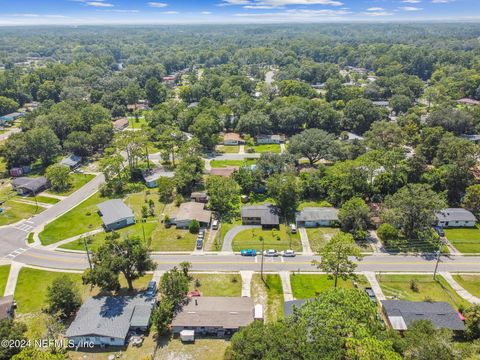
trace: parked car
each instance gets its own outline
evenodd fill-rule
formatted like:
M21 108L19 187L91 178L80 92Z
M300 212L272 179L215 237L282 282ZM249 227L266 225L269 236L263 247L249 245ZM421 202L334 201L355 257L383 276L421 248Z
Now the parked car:
M284 257L295 257L296 255L295 251L293 250L286 250L281 253L281 255Z
M217 230L219 227L219 221L217 220L213 220L212 224L212 228L213 230Z
M157 285L156 281L150 281L147 286L146 292L145 293L148 297L152 297L156 295L157 291Z
M374 302L377 302L377 300L374 292L372 288L368 287L363 290L366 292L370 299L371 300Z
M290 230L292 234L293 234L297 233L297 229L295 224L290 224Z
M274 257L278 256L278 254L277 250L271 249L267 250L265 250L263 254L265 256L270 257Z
M203 247L203 239L199 238L197 238L196 245L196 249L201 250Z
M437 233L440 237L444 237L445 235L445 233L442 227L438 226L434 226L433 228Z
M241 252L240 252L242 256L256 256L257 254L256 250L250 249L243 249L245 250L241 250Z
M205 235L204 231L200 231L197 236L197 238L202 239L203 239Z

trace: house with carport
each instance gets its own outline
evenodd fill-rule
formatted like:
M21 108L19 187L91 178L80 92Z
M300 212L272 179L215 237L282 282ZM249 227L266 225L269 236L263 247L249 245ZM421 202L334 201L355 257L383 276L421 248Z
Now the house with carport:
M447 208L435 213L437 220L437 225L444 228L461 227L475 227L477 220L474 214L467 210L462 208Z
M300 211L296 213L296 221L297 227L306 227L308 228L317 227L338 226L339 221L338 214L339 210L335 208L331 207L307 207Z

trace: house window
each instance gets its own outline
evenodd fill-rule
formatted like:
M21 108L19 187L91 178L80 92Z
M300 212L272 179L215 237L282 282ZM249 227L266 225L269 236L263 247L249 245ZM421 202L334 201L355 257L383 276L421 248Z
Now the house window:
M113 342L115 341L115 338L110 338L110 341Z

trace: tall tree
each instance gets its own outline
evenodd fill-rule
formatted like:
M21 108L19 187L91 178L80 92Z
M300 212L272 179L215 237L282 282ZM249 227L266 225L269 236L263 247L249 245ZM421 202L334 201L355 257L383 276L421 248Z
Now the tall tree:
M207 178L206 187L209 197L209 206L214 211L222 218L228 219L235 215L238 210L240 192L240 188L234 179L217 176L211 176Z
M299 156L303 156L307 158L312 166L321 159L329 160L334 159L335 155L337 152L338 147L335 141L335 137L331 134L319 129L306 129L302 133L295 135L290 139L288 151L293 154Z
M273 198L276 205L279 209L282 215L287 218L293 215L300 199L301 188L299 180L294 174L288 173L284 174L277 174L270 177L267 180L266 186L268 195Z
M340 209L338 215L341 225L343 231L352 233L354 237L358 239L365 238L367 228L371 221L370 218L370 210L368 206L363 199L358 198L354 197L343 204Z
M49 285L47 289L47 297L48 309L51 314L57 314L62 318L67 318L77 311L81 304L81 296L76 284L70 277L63 275L53 280L52 284Z

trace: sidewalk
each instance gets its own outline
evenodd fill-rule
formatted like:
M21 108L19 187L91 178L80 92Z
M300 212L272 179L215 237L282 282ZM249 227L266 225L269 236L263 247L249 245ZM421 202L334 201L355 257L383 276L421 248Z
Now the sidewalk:
M244 297L251 297L251 282L253 274L253 271L240 271L240 275L242 279L242 289L241 296Z
M443 277L452 288L456 291L458 295L469 302L473 304L480 304L480 298L476 297L471 294L466 290L457 282L452 277L451 273L447 272L440 272L439 274Z
M245 147L244 145L240 145L239 148L239 154L245 154Z
M8 278L4 293L4 296L14 295L15 290L18 277L20 271L23 266L23 263L12 261Z
M280 279L281 277L283 291L284 297L284 301L290 301L294 300L294 299L291 286L290 277L290 272L288 271L280 271L279 273Z
M313 253L310 247L309 242L308 235L306 229L303 227L298 228L302 244L302 254L305 255L313 255Z

